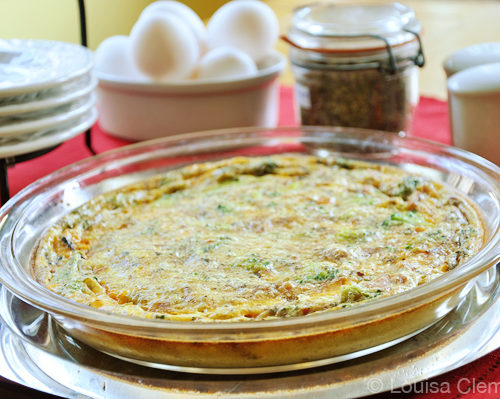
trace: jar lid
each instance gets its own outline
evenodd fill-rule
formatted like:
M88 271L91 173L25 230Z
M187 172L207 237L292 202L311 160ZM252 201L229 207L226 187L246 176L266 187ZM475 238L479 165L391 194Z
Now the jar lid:
M293 16L291 26L288 34L284 39L296 47L310 50L323 51L354 51L373 50L400 45L416 40L422 24L416 19L413 9L400 3L395 2L384 4L369 5L363 4L344 4L322 3L309 5L296 9Z

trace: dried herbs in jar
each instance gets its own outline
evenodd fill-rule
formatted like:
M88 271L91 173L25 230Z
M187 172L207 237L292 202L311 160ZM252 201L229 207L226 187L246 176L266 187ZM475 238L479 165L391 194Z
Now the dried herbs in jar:
M418 100L418 66L423 65L423 56L418 33L420 26L414 17L413 10L398 3L392 3L388 5L368 6L343 5L316 5L300 8L295 12L290 31L286 39L290 44L290 59L296 82L296 101L302 125L329 125L368 128L395 132L408 131L414 108ZM401 24L394 24L395 16L399 17ZM356 14L356 20L349 17Z

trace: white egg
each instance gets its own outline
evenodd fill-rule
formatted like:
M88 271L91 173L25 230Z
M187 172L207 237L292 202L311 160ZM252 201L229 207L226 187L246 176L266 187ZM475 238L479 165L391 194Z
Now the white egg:
M130 36L132 55L135 62L140 71L156 80L177 80L186 78L191 75L197 64L200 54L199 45L191 29L176 16L163 13L156 15L145 15L137 21L131 31Z
M207 34L205 26L200 17L190 8L184 4L177 1L164 0L152 3L145 8L141 14L141 16L162 13L168 13L178 17L189 26L195 35L200 46L201 53L205 53L207 49Z
M130 41L128 36L118 35L120 36L111 36L102 41L96 50L94 59L96 71L108 74L131 78L132 79L143 79L145 78L137 68L131 54L131 50Z
M269 6L262 2L254 0L240 0L228 2L217 10L210 19L207 25L208 41L209 47L212 48L223 46L231 46L239 48L251 56L254 61L257 62L267 55L271 50L277 41L279 34L279 22L274 12Z
M198 70L198 79L219 78L240 78L252 76L257 73L257 68L255 63L250 56L241 50L233 47L218 47L208 52L201 60Z

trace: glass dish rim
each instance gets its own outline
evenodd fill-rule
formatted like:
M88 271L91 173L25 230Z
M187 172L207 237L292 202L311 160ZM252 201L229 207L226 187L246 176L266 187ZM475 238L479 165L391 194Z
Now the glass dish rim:
M478 253L457 268L427 283L400 294L372 301L349 308L332 311L318 312L305 316L274 320L247 321L234 323L222 322L181 322L158 319L149 319L107 312L76 303L56 294L42 286L32 278L28 284L24 281L15 281L10 274L5 278L5 266L0 269L0 282L16 295L29 303L53 314L66 317L104 328L116 328L131 331L135 329L146 329L154 332L185 331L213 333L229 330L233 332L268 330L280 330L285 328L318 326L336 321L344 322L353 317L384 315L390 309L392 315L401 311L401 303L406 305L405 310L412 309L412 302L416 305L428 295L434 299L464 285L471 279L492 265L500 261L500 253L494 251L500 243L500 225L497 214L497 221L491 240L485 243ZM6 219L14 211L21 212L37 197L29 195L44 189L58 187L69 181L68 176L74 173L73 180L86 171L85 166L92 166L90 170L101 168L106 164L130 158L136 153L143 153L148 148L153 149L162 143L165 148L177 142L202 142L214 137L225 138L237 133L252 135L257 139L283 139L287 137L296 139L315 133L324 134L354 133L369 136L365 138L380 137L396 141L413 142L439 150L439 157L447 156L464 161L487 175L489 182L496 190L496 199L500 198L500 168L489 161L467 151L428 140L372 130L337 127L284 126L276 128L256 127L221 129L172 136L136 143L122 147L73 163L50 174L29 185L18 193L0 209L0 231L3 230ZM13 251L12 239L18 226L15 222L12 231L6 233L10 236L8 250ZM290 132L305 132L305 136L291 136ZM257 135L272 132L279 135L266 137ZM0 255L5 255L6 249L2 242L0 249ZM16 263L15 267L27 273L22 265ZM33 287L38 288L33 292L22 291ZM13 253L8 260L4 258L4 262L11 262ZM34 297L35 293L42 296Z

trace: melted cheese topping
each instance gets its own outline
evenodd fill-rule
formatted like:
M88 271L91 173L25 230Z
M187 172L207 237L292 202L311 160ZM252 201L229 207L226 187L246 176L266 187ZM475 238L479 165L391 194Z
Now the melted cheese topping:
M331 310L402 292L427 282L455 267L477 251L481 247L483 232L481 222L474 208L454 192L440 184L391 166L301 155L279 155L268 157L242 158L192 165L95 198L65 217L48 231L41 241L33 261L34 273L39 282L59 294L78 302L109 311L138 316L191 321L234 321L298 316L313 312Z

